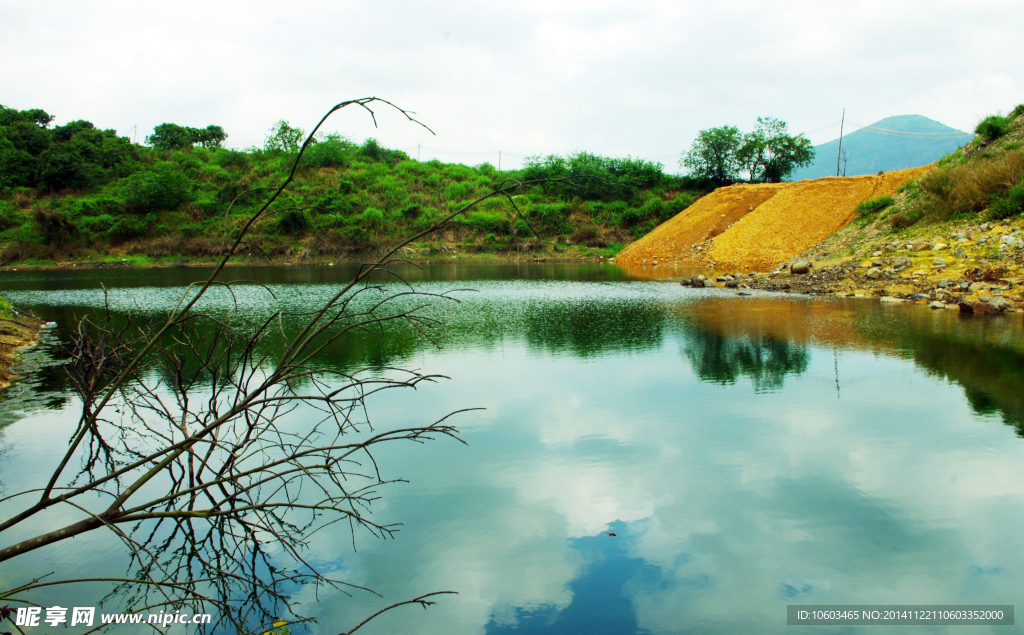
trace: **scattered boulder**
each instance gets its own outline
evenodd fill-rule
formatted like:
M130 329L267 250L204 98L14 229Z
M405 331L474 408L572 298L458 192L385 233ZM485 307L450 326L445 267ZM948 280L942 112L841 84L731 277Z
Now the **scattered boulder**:
M942 309L946 306L941 302L937 301L933 301L928 304L929 309Z
M949 246L945 243L940 242L936 242L932 248L934 250L942 250L947 248Z
M948 265L944 257L938 257L932 260L932 267L944 267Z
M930 250L932 248L932 244L930 242L921 240L923 241L916 241L912 243L911 248L916 251Z
M1012 303L1004 297L1000 297L996 296L989 300L988 304L999 312L1003 312L1012 309L1013 307Z
M961 259L966 258L967 254L962 247L958 246L954 249L954 256Z
M809 261L798 261L792 265L791 264L790 271L791 274L805 274L809 273L812 266Z
M898 272L908 268L912 266L913 264L912 260L906 256L897 256L891 260L891 265L894 270Z
M960 312L965 314L988 315L994 315L1000 313L1000 311L988 303L980 302L968 302L964 301L959 303Z
M891 304L904 303L908 301L904 299L896 297L888 296L883 296L879 299L881 303L889 303Z
M984 283L980 282L975 282L968 285L967 290L971 293L976 293L988 289L988 285Z
M876 267L872 267L865 273L865 277L869 279L876 280L882 277L882 270Z

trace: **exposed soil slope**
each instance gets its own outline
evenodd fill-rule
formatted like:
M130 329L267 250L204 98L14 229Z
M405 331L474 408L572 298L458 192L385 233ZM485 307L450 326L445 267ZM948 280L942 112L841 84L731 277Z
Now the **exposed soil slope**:
M766 271L800 253L843 228L852 221L858 204L871 197L895 193L900 186L928 171L930 166L886 173L882 175L818 179L811 181L775 184L735 185L717 190L624 249L615 260L621 264L633 265L671 262L752 271Z

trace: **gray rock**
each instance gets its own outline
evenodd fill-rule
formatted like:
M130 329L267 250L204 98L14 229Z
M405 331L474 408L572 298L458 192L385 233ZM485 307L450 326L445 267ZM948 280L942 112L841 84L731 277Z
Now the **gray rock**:
M996 296L988 300L988 304L997 310L1001 312L1013 309L1013 306L1011 302L1005 298Z
M912 299L916 301L921 300L929 300L930 298L927 294L917 293L916 293L912 295Z
M940 280L942 281L938 281L937 286L939 288L945 288L950 287L952 283L950 281L946 280Z
M932 265L935 267L944 267L948 265L944 257L938 257L932 260Z
M946 306L941 302L937 301L934 301L930 303L929 302L928 307L932 309L942 309Z
M967 254L962 247L958 246L954 250L954 256L957 258L962 259L967 257Z
M975 282L968 285L967 290L971 293L976 293L988 289L988 285L980 282Z
M893 269L898 272L903 270L912 266L913 262L909 257L905 256L898 256L892 259L891 264Z
M979 296L979 300L983 302L989 302L992 300L992 296L985 294L980 294Z
M876 280L882 277L882 270L876 267L872 267L864 275L869 279Z
M795 274L805 274L809 273L812 266L810 262L806 261L798 261L790 267L790 273Z

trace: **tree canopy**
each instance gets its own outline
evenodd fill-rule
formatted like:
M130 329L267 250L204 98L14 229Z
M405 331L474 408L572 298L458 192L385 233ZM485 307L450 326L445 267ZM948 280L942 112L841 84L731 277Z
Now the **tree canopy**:
M153 135L146 138L146 142L154 147L168 150L181 149L194 146L198 144L205 148L220 148L227 135L221 126L211 125L201 129L169 123L164 123L155 127Z
M814 150L810 141L800 135L795 136L789 135L786 122L770 117L758 117L754 131L743 134L736 126L723 126L700 131L696 140L680 162L693 176L720 184L735 182L744 178L750 182L780 182L791 174L795 168L810 164L814 157Z
M127 174L138 157L135 147L124 137L118 137L114 130L99 130L89 121L79 120L49 129L54 117L40 109L20 110L0 106L0 189L7 187L35 187L47 191L84 188Z

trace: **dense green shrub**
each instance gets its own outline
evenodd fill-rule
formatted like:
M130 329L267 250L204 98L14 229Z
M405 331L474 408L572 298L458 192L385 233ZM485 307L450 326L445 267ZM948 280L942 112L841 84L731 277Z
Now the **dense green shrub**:
M1004 193L994 198L993 202L988 210L988 214L991 219L997 220L1001 220L1013 217L1024 213L1024 185L1017 185Z
M68 144L59 144L51 148L40 155L37 167L37 183L41 188L51 191L87 188L99 183L101 175L99 166L86 160L82 154Z
M35 185L38 159L29 153L23 150L12 149L0 153L0 189L14 187L30 187Z
M322 141L315 143L308 148L303 156L302 165L306 167L317 168L341 168L346 166L356 154L358 146L349 141L336 136L332 136Z
M96 216L83 218L79 220L79 224L84 231L96 234L106 234L118 221L114 216L107 214L103 214Z
M371 227L378 228L383 226L385 217L383 211L377 208L371 207L364 210L362 214L362 220L364 224Z
M569 210L569 205L559 203L552 204L543 204L535 205L530 212L538 219L540 227L546 231L552 233L562 233L572 230L567 221Z
M975 129L975 133L990 140L996 139L1006 134L1011 129L1011 122L1009 118L998 115L991 115L982 120Z
M211 163L224 168L244 168L248 163L248 156L246 153L228 149L220 149L214 153L211 159Z
M125 180L122 191L127 209L132 212L139 213L157 212L176 209L191 198L191 185L187 177L175 170L174 165L169 163L161 163L148 170L134 174Z
M145 219L131 216L123 216L117 220L107 233L108 237L115 241L123 241L146 236L150 218Z
M444 194L447 199L451 201L462 201L469 192L469 187L464 183L456 181L448 184L444 189Z
M859 204L854 211L860 216L866 216L878 213L891 206L896 202L894 197L886 195L876 197L867 199Z
M650 218L655 218L661 221L671 218L672 214L665 203L661 198L649 198L642 206L640 210L641 217Z
M33 219L44 242L51 245L65 245L78 234L78 228L70 217L62 210L35 209Z
M278 232L283 234L292 235L303 233L308 229L310 224L308 219L303 210L296 208L289 208L278 213L278 217L275 225Z

